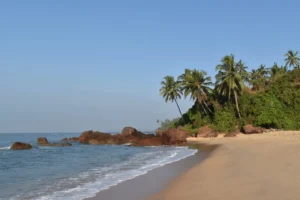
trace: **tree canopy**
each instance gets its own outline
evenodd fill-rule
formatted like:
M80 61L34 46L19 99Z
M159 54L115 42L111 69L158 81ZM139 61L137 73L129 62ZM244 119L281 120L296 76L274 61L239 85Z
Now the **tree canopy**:
M211 78L206 72L200 69L185 69L183 73L176 79L169 76L165 77L162 83L161 94L167 101L175 101L183 95L186 98L190 98L194 101L194 105L187 112L183 114L181 119L172 121L167 125L170 127L183 126L190 131L194 132L200 127L204 125L209 125L218 131L227 132L236 128L236 126L242 126L249 123L267 128L287 129L291 130L300 129L300 60L297 56L298 52L288 51L285 55L285 66L279 66L275 61L272 66L260 65L257 69L253 68L249 70L245 63L241 60L236 61L234 54L224 56L216 67L215 83L212 83Z

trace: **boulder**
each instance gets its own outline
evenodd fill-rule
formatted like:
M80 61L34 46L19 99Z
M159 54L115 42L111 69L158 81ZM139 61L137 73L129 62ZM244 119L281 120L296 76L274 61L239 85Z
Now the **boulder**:
M211 128L207 125L205 126L204 126L200 128L199 129L198 131L197 138L201 137L205 138L212 137L217 137L218 135L218 133L216 132Z
M16 142L9 148L12 150L21 150L30 149L33 147L29 144L20 142Z
M189 136L189 132L188 131L181 128L175 128L173 129L169 129L164 131L160 130L156 130L156 136L158 137L162 137L163 141L163 145L173 145L186 144L187 140L185 139Z
M141 139L131 145L135 146L158 146L163 145L163 139L162 137L158 137L154 136L155 137L150 137Z
M99 132L100 131L95 131L89 130L91 131L86 131L81 134L79 138L79 142L84 143L89 143L89 140L105 140L109 138L113 137L111 134Z
M131 127L124 127L121 133L121 135L125 137L127 136L142 137L145 135L147 135L141 132L136 130L135 128Z
M49 143L46 137L39 137L37 140L37 144L42 145L49 144Z
M243 133L248 134L259 134L264 132L264 129L260 127L255 127L251 124L247 124L249 125L245 125L243 128Z

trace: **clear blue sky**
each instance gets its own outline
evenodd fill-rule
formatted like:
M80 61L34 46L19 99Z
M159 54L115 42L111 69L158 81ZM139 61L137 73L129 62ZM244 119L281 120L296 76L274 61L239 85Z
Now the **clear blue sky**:
M206 70L211 76L215 75L214 68L225 54L234 53L238 59L242 58L251 69L263 64L270 65L275 61L282 64L284 59L283 54L289 49L300 50L299 1L253 0L249 1L237 0L194 1L158 0L145 1L141 0L82 1L76 0L13 0L15 1L0 1L0 132L50 132L55 131L70 132L91 129L105 131L117 131L128 124L142 130L152 130L157 126L156 119L179 117L176 105L171 103L166 104L159 95L160 81L166 75L179 75L186 68L196 68ZM187 110L192 102L183 99L180 103L183 111Z

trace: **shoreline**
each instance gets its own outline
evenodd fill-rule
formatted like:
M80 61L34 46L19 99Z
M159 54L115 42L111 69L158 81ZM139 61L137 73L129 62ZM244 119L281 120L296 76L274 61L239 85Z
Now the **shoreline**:
M116 185L104 190L98 192L95 197L87 198L83 200L103 200L101 199L110 200L116 200L120 199L125 200L139 200L148 198L148 197L161 191L169 185L176 178L207 158L211 152L218 148L218 145L214 145L198 144L191 143L188 148L197 149L199 151L195 154L182 159L151 170L145 174L136 177L132 179L126 180Z
M228 138L222 137L205 139L203 138L188 138L188 142L202 143L214 145L221 145L208 158L194 166L182 175L178 177L162 191L149 197L148 200L183 200L187 199L191 200L200 198L207 200L254 200L269 200L298 199L300 195L299 187L300 176L298 172L300 164L300 131L279 131L275 132L251 135L238 134L237 138Z

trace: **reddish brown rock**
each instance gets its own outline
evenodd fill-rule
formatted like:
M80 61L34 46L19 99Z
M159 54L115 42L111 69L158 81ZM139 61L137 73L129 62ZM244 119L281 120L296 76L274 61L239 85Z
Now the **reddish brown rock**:
M88 139L88 144L96 145L105 144L106 144L106 141L94 139L90 139L89 141Z
M70 143L49 143L47 139L48 138L43 137L39 137L37 140L37 144L39 144L41 146L72 146L72 144Z
M156 130L156 136L158 137L162 137L163 141L163 145L175 145L186 144L187 140L185 139L189 136L189 132L188 131L181 128L175 128L173 129L169 129L164 131L158 130Z
M243 132L246 134L259 134L264 132L264 129L260 127L255 127L251 124L247 124L249 125L245 125L243 128Z
M79 141L79 137L73 137L69 138L63 138L62 142L63 141L69 141L78 142Z
M10 148L10 150L22 150L31 149L32 147L30 144L18 142L15 142Z
M37 140L37 144L42 145L49 144L48 140L46 139L48 138L43 137L39 137Z
M204 126L200 128L199 128L197 136L198 138L201 137L205 138L210 137L217 137L218 135L219 134L207 125L205 126Z
M162 136L165 131L161 130L158 130L158 128L155 132L157 137L158 135L159 137Z
M154 136L155 137L150 137L141 139L131 145L135 146L158 146L163 145L163 139L162 137L158 137Z
M86 131L81 134L79 138L79 142L84 143L88 143L90 139L91 140L93 139L96 140L105 140L111 137L112 137L112 135L107 133L103 133L98 131L94 131L90 130L91 131Z
M124 127L122 131L121 135L125 137L127 136L142 137L143 137L144 135L146 135L141 132L136 130L135 128L131 127Z
M129 143L135 146L148 146L169 145L186 145L186 139L189 135L187 131L179 128L175 129L171 129L163 132L159 135L149 134L145 134L136 130L135 128L131 127L125 127L121 134L111 135L112 134L103 133L96 131L86 131L81 134L79 138L79 142L83 143L94 144L123 144Z

